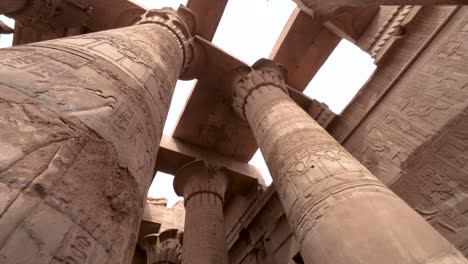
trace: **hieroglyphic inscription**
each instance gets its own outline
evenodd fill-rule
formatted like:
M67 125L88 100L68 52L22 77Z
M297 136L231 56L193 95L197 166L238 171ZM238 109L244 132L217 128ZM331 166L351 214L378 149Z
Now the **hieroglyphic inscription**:
M464 255L468 257L468 182L467 178L468 156L468 125L466 113L461 115L446 126L439 135L420 147L419 154L408 161L408 165L392 188L419 213L441 233L461 250Z
M62 248L58 254L52 260L51 264L84 264L89 263L89 259L92 257L93 249L95 248L95 244L94 240L81 230L77 231L71 231L68 238L66 243L62 244Z
M151 29L154 36L150 40L132 41L143 36L135 29L118 30L35 44L1 51L0 62L0 88L2 92L2 109L11 109L0 114L0 141L8 140L10 147L1 152L16 154L2 163L1 185L2 191L8 189L8 199L1 204L0 227L4 232L0 232L0 263L18 263L29 258L40 264L58 263L79 264L108 263L108 259L112 259L112 263L129 263L134 248L136 228L141 219L142 204L153 173L154 161L171 97L182 63L182 51L174 38L168 37L167 30L158 31L158 26ZM19 244L34 245L34 250L28 250L23 257L17 249ZM50 227L51 219L61 223L60 228ZM108 44L107 50L94 49L101 44ZM35 209L43 206L49 208L47 211ZM109 55L119 54L119 58L115 60ZM11 186L11 179L17 179ZM140 28L151 27L143 24Z
M254 103L249 102L246 107L246 114L271 171L277 191L292 227L300 244L330 206L335 203L359 192L374 192L389 193L380 181L373 176L348 153L341 147L314 121L280 90L274 87L267 98L261 96L261 89L253 92L251 96Z
M429 46L405 75L401 79L362 125L356 131L344 145L377 176L386 183L390 184L396 180L405 162L420 145L429 140L452 118L458 114L468 103L468 76L466 54L468 46L468 33L466 29L467 22L465 16L468 12L467 8L461 8L450 23ZM375 142L376 129L380 130L379 134L383 135L382 146L382 151L369 151L370 146ZM454 152L448 145L445 151ZM395 160L395 153L399 153L399 158ZM413 30L424 30L416 28Z

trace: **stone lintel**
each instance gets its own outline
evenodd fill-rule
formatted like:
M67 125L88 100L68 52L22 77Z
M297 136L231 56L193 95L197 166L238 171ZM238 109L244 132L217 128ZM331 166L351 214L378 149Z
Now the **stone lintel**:
M261 185L265 185L264 181L261 174L257 168L247 163L241 162L231 158L185 143L180 140L166 136L163 136L157 158L156 165L157 170L168 174L175 175L178 169L190 162L197 160L203 160L207 161L215 166L223 167L226 168L227 174L232 180L230 184L232 192L242 192L244 186L257 182Z
M296 8L282 32L269 56L269 58L278 63L283 65L289 69L295 69L288 72L288 84L296 89L300 91L304 90L323 64L328 58L340 41L340 37L331 32L323 25L321 21L314 19L298 8Z
M468 0L378 0L332 0L328 1L314 0L293 0L304 12L311 16L324 21L332 19L343 14L354 8L359 8L372 6L393 5L422 5L426 6L435 5L468 5Z
M369 24L376 15L380 7L374 6L365 6L351 9L344 13L328 21L324 22L324 26L331 32L342 39L345 39L355 44L361 36L365 31Z
M206 58L206 63L188 100L173 133L173 137L193 145L202 146L212 151L239 161L248 162L254 155L258 148L249 127L238 116L227 103L232 100L232 88L228 84L226 76L232 73L232 70L238 67L247 65L238 59L230 55L198 35L196 42L203 47ZM324 39L320 33L316 42L313 36L309 39L311 28L305 25L299 28L304 31L289 34L281 46L275 58L286 67L290 69L297 69L288 74L288 85L300 93L306 86L339 42L339 38L323 28ZM301 95L292 98L307 111L309 105L308 101L313 101ZM327 43L329 37L335 38L334 44L329 47ZM307 35L308 44L300 41L294 41L294 37L300 40ZM310 17L304 14L299 19L309 21ZM294 86L298 82L302 82L304 86ZM330 53L322 58L325 51ZM216 137L211 136L216 132Z
M187 3L187 7L191 10L196 18L197 24L197 34L206 39L211 41L213 38L218 26L227 4L228 0L219 0L215 1L211 0L189 0Z
M355 44L367 27L369 23L376 15L378 8L373 6L350 10L328 21L324 21L313 17L299 7L295 9L277 41L269 57L271 59L289 69L295 69L288 72L288 84L300 91L304 90L327 59L337 46L341 39L347 39Z

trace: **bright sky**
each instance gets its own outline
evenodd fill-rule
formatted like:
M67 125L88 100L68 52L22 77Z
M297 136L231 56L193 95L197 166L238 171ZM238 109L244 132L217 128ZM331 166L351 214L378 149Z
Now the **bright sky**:
M213 41L215 45L248 64L252 64L262 57L267 58L275 43L296 6L292 0L230 0L224 14ZM325 103L336 113L340 113L352 99L356 93L368 79L375 69L375 65L369 55L363 52L353 44L347 41L343 40L308 86L304 93L317 100ZM171 135L195 81L178 81L163 134ZM174 193L172 186L173 176L158 172L147 196L154 197L163 197L168 198L170 206L182 199ZM181 4L186 4L187 0L131 0L147 8L161 8L167 6L176 8ZM267 184L271 183L271 177L259 150L249 163L259 168L263 175ZM11 45L12 35L0 35L0 47L7 47ZM13 27L14 22L0 15L2 21Z

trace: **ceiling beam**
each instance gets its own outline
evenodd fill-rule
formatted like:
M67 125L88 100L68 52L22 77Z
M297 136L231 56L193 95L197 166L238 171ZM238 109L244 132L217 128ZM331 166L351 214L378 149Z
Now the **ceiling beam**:
M371 6L377 7L381 5L451 5L468 5L468 0L325 0L292 0L306 13L313 17L320 19L324 21L341 14L349 11L354 8L368 7Z
M167 136L163 136L160 145L156 163L156 170L168 174L175 175L178 169L189 162L197 160L203 160L208 162L213 165L223 167L227 169L229 174L233 176L241 176L249 178L253 180L257 180L260 184L265 185L264 181L260 172L255 166L226 157L183 142L183 141L172 138Z
M298 8L296 8L285 27L282 33L276 43L269 57L276 62L285 66L288 70L288 84L299 91L303 91L339 43L340 38L325 28L321 21L314 19L302 11Z
M307 86L331 54L342 39L347 39L355 44L367 27L369 23L377 14L378 8L372 6L368 7L355 9L340 15L324 23L322 19L317 19L309 15L298 7L293 13L276 43L269 57L273 60L285 66L288 70L288 84L299 91L304 91Z
M198 35L207 40L212 40L222 17L227 4L229 0L215 0L217 1L209 0L188 0L187 7L191 10L195 17L197 24L197 29Z

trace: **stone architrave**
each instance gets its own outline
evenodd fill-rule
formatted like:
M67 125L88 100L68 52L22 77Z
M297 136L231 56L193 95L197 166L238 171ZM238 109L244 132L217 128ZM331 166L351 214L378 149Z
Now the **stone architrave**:
M176 13L173 9L152 10L144 14L139 24L130 27L0 50L0 263L33 263L37 264L76 263L98 264L113 263L129 263L132 257L148 189L152 179L157 152L176 81L192 74L194 51L193 41L194 23L188 10L181 8Z
M147 260L147 264L181 264L182 246L182 239L183 233L175 229L166 230L158 235L149 235L143 238L140 242L140 246L143 247L146 252Z
M194 161L182 167L176 174L174 182L174 188L177 194L184 197L186 212L184 232L184 242L182 258L182 263L187 264L229 264L228 256L223 211L223 206L225 194L228 184L228 179L224 172L221 168L209 166L203 161Z
M407 263L468 263L466 259L445 239L411 208L392 192L355 159L316 122L289 98L285 82L286 70L268 60L260 60L251 68L246 67L238 68L233 79L235 92L234 109L248 121L265 158L286 215L301 249L301 253L305 263L338 264L377 263L384 264Z
M293 0L299 6L301 10L310 15L314 17L321 17L325 19L340 15L350 8L363 7L367 6L390 5L461 5L468 5L468 0L329 0L325 1L319 0Z

